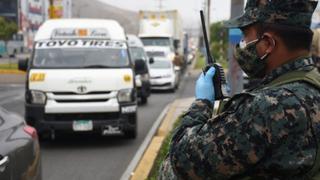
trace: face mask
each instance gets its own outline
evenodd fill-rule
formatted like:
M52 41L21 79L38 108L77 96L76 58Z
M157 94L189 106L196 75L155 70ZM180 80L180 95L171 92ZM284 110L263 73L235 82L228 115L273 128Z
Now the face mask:
M261 39L262 38L260 38L247 43L245 41L241 41L235 48L235 50L234 55L243 71L251 78L262 78L265 74L266 66L267 64L265 60L267 58L268 54L266 54L260 58L257 52L256 45Z

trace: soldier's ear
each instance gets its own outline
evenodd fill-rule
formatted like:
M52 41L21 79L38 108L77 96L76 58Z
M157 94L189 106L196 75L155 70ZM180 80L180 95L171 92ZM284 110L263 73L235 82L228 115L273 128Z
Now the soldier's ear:
M271 53L274 49L276 46L276 40L274 36L270 33L267 32L263 34L261 38L262 38L263 45L265 49L266 54L267 53Z

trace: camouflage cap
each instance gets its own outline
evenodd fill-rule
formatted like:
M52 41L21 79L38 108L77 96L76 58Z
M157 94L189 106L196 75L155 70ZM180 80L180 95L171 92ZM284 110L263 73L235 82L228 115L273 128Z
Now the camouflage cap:
M241 16L226 22L224 26L231 28L239 28L247 26L257 22L276 24L299 27L302 28L310 28L312 16L315 9L318 3L318 0L248 0L245 9L245 13Z

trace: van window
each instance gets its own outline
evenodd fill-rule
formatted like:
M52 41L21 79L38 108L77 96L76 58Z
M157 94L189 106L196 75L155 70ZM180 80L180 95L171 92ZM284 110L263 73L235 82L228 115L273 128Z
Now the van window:
M128 67L130 64L127 49L124 45L121 49L121 47L112 46L108 47L103 45L98 47L94 46L87 45L84 47L78 46L72 47L65 45L60 47L58 46L47 47L41 43L41 47L36 48L32 64L33 67L44 68L96 68L115 68ZM52 41L49 45L53 45ZM93 45L98 45L96 44L93 43Z
M135 60L133 61L141 59L145 61L147 60L147 56L143 48L139 47L130 47L130 53L132 60Z
M142 42L143 42L144 46L172 46L172 42L171 42L170 38L157 38L154 37L150 38L141 38Z

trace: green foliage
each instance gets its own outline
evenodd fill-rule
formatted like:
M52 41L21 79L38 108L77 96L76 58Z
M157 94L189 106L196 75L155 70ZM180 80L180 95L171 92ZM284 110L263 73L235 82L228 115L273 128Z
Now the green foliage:
M227 63L228 47L228 29L227 29L223 27L223 22L219 22L211 24L210 29L210 42L211 42L210 46L213 57L225 68L227 67Z
M165 139L163 142L163 143L159 152L153 165L153 167L149 175L148 180L157 180L159 175L159 170L162 163L165 159L166 158L169 151L170 144L174 129L178 127L181 122L181 115L176 121L174 125L172 126L174 127L173 129Z
M15 34L18 30L18 28L16 23L11 21L7 21L2 17L0 17L0 40L2 40L7 41L11 39L14 33Z
M205 59L205 57L198 52L196 56L196 63L194 68L197 69L201 69L205 67L205 62L206 64Z

